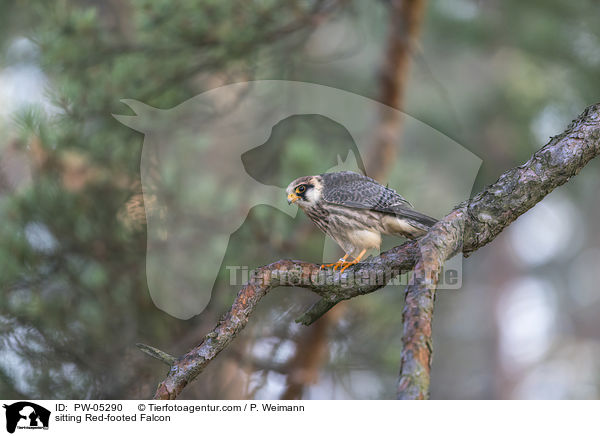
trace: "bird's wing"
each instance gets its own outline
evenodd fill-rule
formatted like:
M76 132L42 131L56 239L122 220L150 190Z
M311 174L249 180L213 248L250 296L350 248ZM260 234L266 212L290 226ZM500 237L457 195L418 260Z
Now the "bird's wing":
M437 220L414 210L411 204L399 194L393 190L382 185L373 179L354 172L340 172L338 173L328 173L321 175L324 179L323 200L330 203L354 208L367 209L414 220L429 227L433 225Z

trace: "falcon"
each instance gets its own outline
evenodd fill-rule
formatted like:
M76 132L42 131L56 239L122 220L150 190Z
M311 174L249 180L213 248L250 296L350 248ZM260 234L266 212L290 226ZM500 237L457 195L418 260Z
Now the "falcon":
M414 239L424 235L438 221L415 210L411 204L394 190L382 185L372 178L353 172L340 172L301 177L290 183L286 189L288 204L297 204L315 224L335 241L345 251L345 256L334 263L321 266L326 267L341 268L341 273L351 265L358 263L368 250L380 248L382 234L398 236Z

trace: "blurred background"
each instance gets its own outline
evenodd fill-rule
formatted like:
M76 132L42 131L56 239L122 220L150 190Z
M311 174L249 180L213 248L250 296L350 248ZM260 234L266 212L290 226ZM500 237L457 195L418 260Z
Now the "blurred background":
M144 137L113 119L112 113L128 114L121 98L132 98L164 110L220 85L258 79L297 80L340 88L402 110L458 142L483 160L473 192L496 180L503 171L520 164L589 106L600 101L600 4L594 1L420 0L362 2L347 0L239 1L235 0L1 1L0 10L0 398L138 399L150 397L168 368L138 351L134 344L141 341L178 356L194 346L230 306L237 291L225 269L218 278L208 308L200 315L183 322L157 309L150 298L146 277L146 225L140 178L140 158ZM434 353L431 388L432 399L600 399L600 230L600 164L597 160L519 219L490 244L463 262L463 289L438 292L434 318ZM310 328L298 326L293 320L316 298L304 289L276 289L263 300L243 333L184 391L181 399L394 399L401 346L403 290L393 286L342 304ZM314 174L335 165L337 148L350 148L346 130L318 116L293 117L280 124L269 141L241 158L248 172L264 183L286 187L289 174ZM301 213L294 220L269 206L255 206L230 240L223 264L258 266L284 257L321 261L324 235ZM381 135L373 139L372 176L385 179L391 162L402 159L402 147L391 147L402 121L380 113ZM325 136L332 150L316 168L312 156ZM284 151L273 152L280 140L287 144ZM410 186L400 191L411 199Z

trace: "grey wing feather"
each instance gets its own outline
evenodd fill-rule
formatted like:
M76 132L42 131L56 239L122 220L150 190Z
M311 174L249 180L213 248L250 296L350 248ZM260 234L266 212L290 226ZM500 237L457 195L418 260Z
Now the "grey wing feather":
M372 178L353 172L339 172L322 174L325 184L323 192L323 200L327 202L353 208L367 209L414 220L429 227L435 224L437 220L414 210L410 203L395 191L380 184Z

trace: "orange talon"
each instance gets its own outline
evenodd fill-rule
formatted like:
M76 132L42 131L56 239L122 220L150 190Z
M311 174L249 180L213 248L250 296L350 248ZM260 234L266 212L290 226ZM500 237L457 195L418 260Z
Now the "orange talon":
M349 255L347 254L342 258L337 261L337 262L329 264L325 264L321 265L321 269L322 269L334 266L333 267L334 271L335 270L345 263L346 263L346 259L347 259Z
M334 272L335 271L340 268L347 263L345 260L340 259L333 268Z
M340 273L342 273L350 266L359 263L362 257L363 257L367 250L365 249L363 249L359 255L352 261L351 262L347 262L345 266L340 270Z
M344 265L340 271L340 273L343 273L348 267L357 263L359 262L355 260L354 261L348 262L347 262L345 266Z

